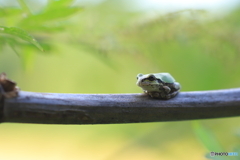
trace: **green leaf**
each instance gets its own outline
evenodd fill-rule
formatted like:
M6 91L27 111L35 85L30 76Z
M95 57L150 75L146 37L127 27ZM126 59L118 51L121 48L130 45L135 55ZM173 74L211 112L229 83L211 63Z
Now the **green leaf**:
M51 2L50 0L47 6L47 10L52 10L53 8L57 8L64 7L65 8L70 6L76 1L74 0L59 0L55 1L57 0L52 0Z
M43 13L35 15L32 15L28 17L21 21L21 23L19 25L23 27L28 26L26 27L33 26L42 26L47 24L45 23L49 23L57 21L59 25L59 19L63 19L75 14L76 13L81 10L83 9L81 8L57 8L59 9L50 10L52 11L47 11Z
M34 28L41 26L49 26L50 23L52 27L53 29L62 25L62 23L59 23L60 18L61 19L65 19L76 14L78 12L83 10L83 8L81 7L74 6L73 8L72 4L75 2L72 0L52 0L54 1L49 1L48 5L42 11L37 14L30 14L21 21L18 25L19 26L23 28L27 28L31 30L37 30Z
M42 52L43 50L43 49L40 45L33 37L23 30L19 28L15 27L8 27L0 26L0 33L3 33L15 36L20 38L31 43L41 50Z
M193 130L194 130L196 135L207 149L210 151L220 152L224 152L223 151L221 147L213 133L208 129L201 125L199 121L194 121L192 122Z
M224 151L214 135L210 130L202 125L201 124L199 121L193 121L192 123L193 129L197 137L203 144L208 150L209 152L206 156L206 158L212 159L215 160L228 160L228 158L226 157L220 157L218 156L214 157L210 157L210 152L225 152L227 151Z

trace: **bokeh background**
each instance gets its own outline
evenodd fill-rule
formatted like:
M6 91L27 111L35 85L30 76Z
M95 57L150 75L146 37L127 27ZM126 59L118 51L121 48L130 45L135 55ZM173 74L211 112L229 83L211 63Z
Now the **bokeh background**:
M191 1L131 0L93 0L89 1L57 0L0 0L0 25L8 27L18 27L24 30L34 37L44 49L44 53L32 44L16 36L0 33L0 71L6 72L10 78L16 81L21 90L36 92L79 93L138 93L143 91L135 85L137 73L170 72L182 86L182 91L209 90L231 88L240 87L240 4L237 0ZM122 160L130 159L137 160L170 160L174 159L183 160L189 159L200 160L208 160L210 151L233 152L238 152L239 156L235 157L217 157L217 159L225 160L240 159L240 125L238 117L195 121L169 122L130 124L92 125L56 125L22 124L5 123L0 125L0 159L5 160Z

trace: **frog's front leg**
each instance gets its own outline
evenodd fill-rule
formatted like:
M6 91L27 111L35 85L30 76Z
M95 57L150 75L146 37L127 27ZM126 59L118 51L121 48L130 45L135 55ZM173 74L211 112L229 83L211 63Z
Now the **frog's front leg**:
M153 98L161 98L161 92L151 92L144 90L144 93L148 95Z

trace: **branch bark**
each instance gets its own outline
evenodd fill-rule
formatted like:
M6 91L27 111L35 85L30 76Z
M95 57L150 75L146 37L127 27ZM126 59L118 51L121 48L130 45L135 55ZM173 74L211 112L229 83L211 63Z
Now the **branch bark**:
M101 124L124 123L154 122L167 121L174 121L199 119L218 118L225 117L240 116L240 88L232 89L209 91L182 92L174 98L169 100L161 100L153 99L143 94L69 94L47 93L39 93L20 91L17 97L13 98L5 98L0 104L1 123L2 122L33 123L50 124Z

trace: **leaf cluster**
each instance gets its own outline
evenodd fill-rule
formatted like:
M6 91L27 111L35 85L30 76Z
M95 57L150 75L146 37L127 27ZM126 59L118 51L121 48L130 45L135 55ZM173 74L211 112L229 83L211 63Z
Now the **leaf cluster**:
M18 8L4 6L0 8L0 22L5 31L1 30L0 44L2 49L5 44L9 44L13 50L17 51L19 49L31 48L29 43L33 44L41 50L49 51L56 44L64 43L70 47L77 47L81 46L91 52L99 53L98 55L105 55L109 53L125 53L147 55L147 59L154 62L159 58L161 59L163 54L181 54L184 52L192 52L192 51L216 55L220 57L227 54L231 55L229 59L233 59L240 50L238 43L240 39L239 36L238 9L229 14L217 19L211 19L206 20L209 15L205 12L201 10L186 10L167 14L163 16L157 14L152 17L146 17L144 12L129 12L125 9L132 3L124 1L105 1L98 5L86 8L82 13L82 7L78 7L74 0L48 0L46 4L40 1L34 1L34 3L26 0L17 0ZM19 38L28 42L20 41Z
M16 53L20 53L26 61L28 54L24 53L34 51L32 44L36 47L41 51L47 51L51 50L51 39L57 34L62 33L68 24L68 18L74 15L78 12L82 10L82 8L76 6L72 6L74 0L59 0L57 1L53 0L49 0L46 5L40 1L36 1L32 4L29 3L30 1L19 0L14 2L8 6L4 6L2 1L2 7L0 7L0 20L1 24L0 29L0 49L3 49L5 45L9 45ZM16 5L19 7L11 7L11 5ZM36 8L40 6L40 10Z

